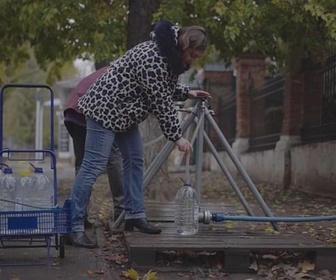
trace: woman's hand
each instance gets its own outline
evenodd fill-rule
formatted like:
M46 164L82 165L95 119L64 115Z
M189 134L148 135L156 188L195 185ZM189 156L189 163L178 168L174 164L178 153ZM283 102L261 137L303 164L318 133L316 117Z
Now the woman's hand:
M188 95L188 96L190 99L199 98L211 98L210 92L209 94L208 92L201 90L189 90Z
M174 142L177 146L179 150L179 151L183 152L190 153L193 151L193 148L190 142L184 138L183 137Z

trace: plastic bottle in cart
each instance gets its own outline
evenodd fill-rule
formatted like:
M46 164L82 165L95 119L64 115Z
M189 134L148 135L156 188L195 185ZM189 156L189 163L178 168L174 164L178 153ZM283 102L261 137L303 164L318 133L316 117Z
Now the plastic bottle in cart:
M4 175L4 172L1 166L0 169L0 183Z
M3 169L3 174L0 181L0 212L7 211L15 211L16 197L16 192L19 182L18 178L14 175L12 169L8 167ZM12 234L8 228L8 218L15 214L6 212L4 213L0 213L0 230L2 234Z
M6 222L5 216L4 215L0 213L0 232L1 234L5 233L4 230ZM2 167L0 167L0 183L1 183L3 176L4 178L4 173L2 169ZM0 188L0 195L2 194L2 190ZM3 202L0 200L0 207ZM1 207L0 210L1 212ZM1 195L0 198L1 199Z
M13 170L11 168L7 167L3 169L3 176L1 177L0 184L0 211L14 211L15 209L16 196L16 192L19 182L18 178L13 174Z
M35 167L30 163L26 161L21 161L19 164L19 168L18 172L17 172L20 178L20 181L21 185L25 187L30 176L32 172L31 168L33 167L35 170Z
M30 164L27 162L25 162L21 161L19 167L18 173L20 180L20 182L16 191L16 200L15 211L23 211L24 209L24 205L26 197L26 196L30 194L26 191L27 182L31 173L30 168L29 170Z
M178 234L183 235L193 235L197 233L199 228L198 216L199 214L199 206L197 194L193 187L186 183L178 190L178 191L175 197L175 217L174 221L176 230Z
M54 224L54 216L52 212L47 212L54 207L54 189L48 177L43 173L43 168L39 167L34 167L34 173L30 175L26 182L25 191L26 195L24 199L25 205L24 210L30 211L34 211L38 210L37 216L38 218L38 232L42 233L47 232L51 232L53 228Z

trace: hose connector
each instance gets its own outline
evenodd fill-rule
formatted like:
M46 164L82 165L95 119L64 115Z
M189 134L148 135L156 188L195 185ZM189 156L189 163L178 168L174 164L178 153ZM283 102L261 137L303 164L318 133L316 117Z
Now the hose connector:
M208 210L203 210L205 211L200 211L199 214L199 223L209 224L212 219L212 215L210 211Z

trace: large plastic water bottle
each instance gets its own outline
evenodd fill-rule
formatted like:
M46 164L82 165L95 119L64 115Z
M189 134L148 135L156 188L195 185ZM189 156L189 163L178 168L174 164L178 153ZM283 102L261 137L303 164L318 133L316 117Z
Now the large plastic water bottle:
M0 213L0 232L1 234L5 234L6 232L5 233L6 220L5 215ZM0 168L0 185L4 176L4 173L2 169L2 165ZM1 210L1 206L3 202L1 199L1 195L0 198L0 212ZM2 187L0 186L0 196L2 192Z
M5 167L3 171L3 176L1 176L0 185L0 211L14 211L15 209L16 197L16 192L19 182L18 178L14 175L12 169L8 167Z
M35 168L32 164L26 161L21 161L19 164L19 168L18 172L17 172L20 178L20 182L22 186L26 186L28 180L32 172L31 167Z
M32 167L36 168L30 163L25 161L23 161L19 163L19 167L18 172L20 179L20 183L16 192L16 211L20 211L27 210L28 207L25 205L27 202L27 196L28 198L31 196L31 192L28 191L27 187L27 183L32 172L31 171L31 167Z
M3 172L2 167L0 167L0 183L4 175L4 170Z
M176 230L178 234L183 235L193 235L197 233L199 228L198 215L199 217L199 206L197 194L193 187L186 183L178 190L178 191L175 197L175 217L174 221Z
M53 213L49 213L45 210L51 210L54 206L54 189L48 177L43 173L43 168L39 167L35 167L34 173L30 175L26 182L25 191L26 194L24 200L24 210L28 211L37 210L43 210L37 214L38 218L38 229L40 233L53 231L54 224L54 220Z
M0 179L0 211L15 211L16 199L16 191L18 187L19 181L17 177L13 173L12 169L8 167L3 169L3 174ZM14 233L11 229L8 228L8 219L12 216L16 216L12 213L8 213L4 212L6 213L1 213L0 220L0 230L2 234L6 234L8 235Z

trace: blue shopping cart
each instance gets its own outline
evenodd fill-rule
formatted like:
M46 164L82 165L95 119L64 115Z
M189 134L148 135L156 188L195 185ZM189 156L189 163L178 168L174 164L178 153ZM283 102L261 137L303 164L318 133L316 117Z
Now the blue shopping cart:
M50 260L50 249L54 248L59 251L60 258L64 258L65 253L64 246L64 235L70 233L71 229L71 202L69 199L65 201L63 207L59 206L57 200L57 177L56 158L54 150L54 95L53 91L48 85L32 84L4 84L0 91L0 167L4 165L15 168L20 168L21 162L28 162L43 166L51 180L50 180L54 190L52 207L48 208L38 209L23 211L24 208L7 211L0 211L0 248L6 249L13 248L46 248L46 258L38 263L48 264ZM4 123L5 119L4 115L5 101L5 97L13 92L21 94L29 89L34 89L49 95L48 105L50 113L49 124L50 131L49 135L50 139L48 148L32 149L15 149L4 147ZM0 259L0 266L10 264L10 265L21 264L15 262L9 263ZM34 264L35 262L28 262L28 264Z

